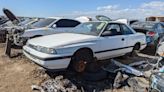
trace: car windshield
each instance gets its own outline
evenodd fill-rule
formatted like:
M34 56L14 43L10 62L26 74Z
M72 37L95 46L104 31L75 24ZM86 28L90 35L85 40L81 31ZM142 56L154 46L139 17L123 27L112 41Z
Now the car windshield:
M83 34L90 35L98 36L99 35L101 31L104 27L106 23L107 22L85 22L87 23L83 23L79 25L73 29L73 33Z
M49 25L57 19L53 19L47 18L49 19L44 19L37 22L33 24L32 23L32 27L33 27L36 28L34 27L38 28L45 27Z
M32 22L32 19L28 19L18 24L18 25L22 26L20 25L24 25L30 22L31 20Z

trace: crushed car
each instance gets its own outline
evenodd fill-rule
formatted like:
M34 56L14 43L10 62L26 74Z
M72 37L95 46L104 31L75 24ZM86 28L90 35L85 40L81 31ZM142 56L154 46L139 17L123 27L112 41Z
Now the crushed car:
M94 62L95 58L99 60L121 56L122 56L128 53L132 53L137 50L141 50L145 48L146 46L146 38L144 34L142 33L136 33L132 28L127 25L123 23L112 21L92 21L94 22L89 22L83 23L74 28L72 32L63 33L50 35L36 38L28 40L26 45L23 48L23 53L30 59L37 64L49 70L56 70L65 69L69 67L73 69L77 72L83 72L87 69L86 68L90 62Z

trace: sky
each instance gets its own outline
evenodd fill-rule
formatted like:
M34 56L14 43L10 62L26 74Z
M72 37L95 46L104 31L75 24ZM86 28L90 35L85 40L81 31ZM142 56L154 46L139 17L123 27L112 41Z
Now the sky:
M132 18L134 19L143 18L147 16L164 16L164 0L0 0L0 10L2 10L4 8L10 9L14 14L18 16L37 17L53 17L58 16L69 17L88 16L94 17L96 15L105 15L111 18ZM0 15L3 15L3 13L4 12L0 11Z

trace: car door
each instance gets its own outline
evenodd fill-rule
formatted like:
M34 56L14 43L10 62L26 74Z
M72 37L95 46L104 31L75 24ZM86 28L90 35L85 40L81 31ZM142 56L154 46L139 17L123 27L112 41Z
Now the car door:
M71 29L75 27L81 23L79 22L74 20L68 19L62 19L58 20L52 27L53 27L53 32L56 33L68 32L72 30ZM54 27L54 25L55 25L55 26Z
M102 33L100 37L101 48L100 48L98 52L96 52L97 56L99 59L103 59L110 58L122 55L124 53L123 49L125 46L125 37L126 36L122 35L121 31L120 24L114 23L109 23L105 29Z
M123 36L124 34L124 41L125 45L124 46L126 50L123 51L126 53L131 52L133 50L133 46L136 44L136 40L139 38L135 36L137 35L135 34L136 32L131 28L124 24L119 25L121 26L121 31Z

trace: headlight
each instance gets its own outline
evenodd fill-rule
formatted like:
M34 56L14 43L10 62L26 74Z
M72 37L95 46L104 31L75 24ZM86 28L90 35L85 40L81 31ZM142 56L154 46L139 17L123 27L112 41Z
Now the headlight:
M48 48L40 46L35 46L34 49L36 49L38 51L45 53L52 54L56 54L56 50L52 48Z
M27 46L36 50L40 52L46 53L49 54L57 54L56 50L52 48L50 48L39 46L32 45L27 42L26 46L27 44Z

